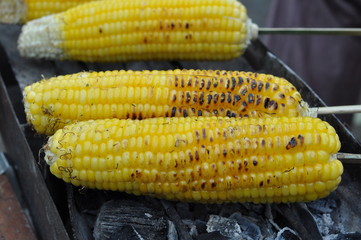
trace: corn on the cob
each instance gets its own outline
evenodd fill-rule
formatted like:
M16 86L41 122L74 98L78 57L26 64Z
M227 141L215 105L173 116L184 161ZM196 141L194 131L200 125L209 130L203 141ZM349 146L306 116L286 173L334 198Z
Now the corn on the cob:
M93 120L76 123L59 130L51 137L45 147L45 159L54 175L77 186L85 186L91 188L123 191L134 194L146 194L156 197L177 200L208 202L282 202L309 201L324 197L336 188L340 182L343 169L341 162L332 156L340 149L340 142L333 127L317 118L304 117L294 118L251 118L191 117L189 118L159 118L140 120L121 120L117 119L105 120Z
M110 0L105 2L101 1L87 3L58 14L31 21L25 25L19 38L18 46L21 56L54 59L69 59L87 61L126 61L131 60L170 59L230 59L240 56L244 51L249 43L252 36L252 25L247 16L245 7L237 0L220 1L216 0L194 0L190 1L178 0L134 0L130 1L124 0Z
M0 22L7 23L22 23L48 15L64 11L68 9L76 6L80 4L92 1L93 0L0 0Z
M118 118L122 119L126 118L139 119L158 117L198 116L261 117L266 115L273 116L302 116L307 108L301 97L300 93L287 80L270 75L246 72L209 70L170 70L168 71L118 71L82 73L56 77L29 85L24 90L24 102L27 119L34 127L36 131L50 135L67 124L77 121L93 119Z

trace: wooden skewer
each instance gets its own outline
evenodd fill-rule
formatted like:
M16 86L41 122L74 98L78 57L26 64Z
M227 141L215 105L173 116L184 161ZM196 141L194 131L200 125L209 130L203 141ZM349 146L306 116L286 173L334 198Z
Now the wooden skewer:
M336 154L336 158L340 160L342 163L353 164L361 164L361 154L344 153L339 152L339 153Z
M361 36L361 28L265 28L261 27L263 28L258 28L258 33L261 34L279 34L310 35L342 35L357 36Z
M357 113L361 113L361 105L344 105L346 106L341 106L323 107L317 107L309 108L309 115L312 116L322 115L329 114L346 114Z

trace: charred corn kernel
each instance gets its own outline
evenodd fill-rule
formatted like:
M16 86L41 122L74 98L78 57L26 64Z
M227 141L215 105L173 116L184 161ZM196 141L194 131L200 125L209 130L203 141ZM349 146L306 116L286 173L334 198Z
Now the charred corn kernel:
M256 37L255 25L248 19L245 7L237 0L220 1L216 0L194 0L186 3L182 0L150 0L146 1L140 0L129 1L125 0L110 0L105 3L100 1L84 4L61 13L34 20L25 25L19 38L18 47L21 55L27 57L54 59L71 59L85 61L116 61L166 59L199 59L220 60L238 57L245 51L252 37ZM223 8L227 11L219 11Z
M139 120L90 120L69 125L58 131L50 138L45 148L45 159L54 175L77 186L109 190L116 190L136 194L147 194L155 197L176 200L204 202L253 202L257 203L276 202L310 201L326 196L338 187L343 169L341 162L333 157L340 147L337 133L327 130L333 127L317 118L303 117L261 118L194 117L183 118L158 118ZM312 141L306 144L302 137L306 134L310 134L314 140L327 132L328 142L335 142L333 145L320 143ZM237 147L237 142L245 138L258 143L256 149L252 150ZM280 144L267 145L262 141L266 138L271 138L276 135L280 137ZM121 145L123 141L131 142L136 139L144 143L140 146ZM91 150L81 152L89 140L94 144ZM278 162L268 163L269 159L288 155L278 158ZM83 132L87 132L88 140L81 139ZM99 149L101 145L107 146L103 154ZM250 135L254 127L261 130ZM304 128L306 122L314 127ZM209 135L212 130L221 134ZM304 161L299 161L299 155L303 155ZM192 141L186 136L192 135ZM124 129L121 133L117 129ZM104 144L109 141L113 144Z
M273 116L301 116L306 114L307 107L300 94L287 80L270 75L232 71L194 70L170 70L168 71L122 71L82 73L56 77L29 85L24 90L24 102L27 119L39 133L52 134L58 129L67 124L80 120L114 118L125 119L123 118L141 119L155 117L219 116L240 117L248 116L252 117ZM256 148L258 143L241 139L244 148ZM255 126L250 129L251 136L262 130ZM202 132L193 139L202 139ZM263 139L270 144L274 139ZM288 104L289 99L294 99L293 104ZM211 131L207 134L212 135L219 133ZM293 124L290 128L295 128L297 124ZM159 139L165 144L167 140ZM152 143L157 144L154 139Z
M0 22L7 23L22 23L38 18L52 14L64 11L71 8L84 3L92 1L90 0L0 0Z

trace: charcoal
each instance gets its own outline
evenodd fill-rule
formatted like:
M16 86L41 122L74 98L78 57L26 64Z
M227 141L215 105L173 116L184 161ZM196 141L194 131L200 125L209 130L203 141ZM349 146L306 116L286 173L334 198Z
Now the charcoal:
M192 238L188 231L188 230L186 226L182 221L181 217L180 216L174 207L173 203L169 201L163 200L160 201L167 215L171 221L173 221L174 224L178 233L180 239L185 240L191 240Z
M195 224L197 228L198 233L200 234L207 233L207 222L196 219L195 222Z
M116 229L114 232L112 232L108 239L111 240L119 240L126 239L139 240L143 240L142 236L141 236L133 226L129 225L125 225L121 227Z
M221 232L215 231L217 232L204 233L199 235L195 238L193 239L198 240L230 240L231 238L225 236L220 233Z
M342 233L337 235L336 239L334 240L360 240L361 238L361 233L356 232L354 233L348 233L344 234Z
M276 237L275 240L301 240L301 238L291 229L287 227L286 227L282 229L278 232Z
M308 203L307 205L310 210L310 211L320 213L331 213L337 206L336 201L333 199L329 198L326 198L322 199Z
M194 215L190 208L190 207L189 203L185 202L177 202L175 206L178 213L182 219L194 219Z
M251 213L259 215L263 213L265 210L265 205L259 204L248 203L244 203L241 205Z
M340 194L338 194L341 200L337 207L332 214L332 216L336 224L333 228L339 232L343 233L354 232L361 232L361 217L360 219L361 213L360 200L361 196L358 198L358 193L350 191L349 187L340 187ZM352 194L355 193L355 195Z
M247 240L251 240L253 239L243 233L239 225L236 220L223 217L215 215L211 215L208 222L207 223L207 231L210 232L214 232L218 231L222 235L232 240L241 239Z
M325 240L337 240L338 236L338 234L331 234L326 236L322 239Z
M361 238L361 233L354 232L356 233L345 233L331 234L324 237L323 240L360 240Z
M232 238L238 237L242 234L241 231L240 227L237 222L236 220L233 220L215 215L211 215L208 222L207 223L207 231L210 232L218 231L223 235Z
M91 233L89 226L93 225L95 221L90 221L87 215L79 212L76 206L74 197L73 188L70 184L67 184L66 188L68 201L68 205L69 211L70 221L72 226L73 234L74 239L91 239L92 234Z
M193 210L194 218L192 219L197 219L205 221L207 221L209 211L209 207L205 204L192 204L191 206L191 210Z
M269 221L264 220L256 225L260 226L259 227L261 232L261 234L265 240L269 240L274 239L275 232L273 227Z
M302 239L309 239L307 240L316 239L314 240L322 239L322 236L318 228L317 223L305 204L301 203L295 203L291 204L283 204L275 205L274 207L277 211L282 217L282 219L286 220L287 225L293 229L299 234Z
M197 236L198 234L197 228L194 222L194 221L188 219L184 219L183 221L184 225L188 228L189 235L193 237L193 236Z
M223 217L228 217L234 213L237 212L243 212L245 211L244 207L240 204L224 204L220 210L220 212L216 215L219 215Z
M249 218L244 217L239 213L235 213L230 216L230 219L232 219L236 220L241 229L242 233L248 236L252 239L257 240L262 238L261 231L259 227L253 222L248 219Z
M112 200L103 204L98 215L95 225L93 233L95 240L104 240L117 239L117 236L120 236L124 239L165 240L167 237L168 224L161 209L158 209L148 203L125 200Z

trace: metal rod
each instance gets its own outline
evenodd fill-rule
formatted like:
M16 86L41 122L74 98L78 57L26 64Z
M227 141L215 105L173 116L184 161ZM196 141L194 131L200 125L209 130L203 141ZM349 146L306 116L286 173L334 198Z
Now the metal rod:
M259 29L258 27L259 34L288 34L307 35L344 35L361 36L361 28L266 28L260 27Z
M323 107L314 107L309 109L310 112L314 112L318 115L333 114L344 114L357 113L361 113L361 105L344 105L346 106L341 106Z
M340 160L342 163L353 164L361 164L361 154L344 153L339 152L339 153L336 154L336 158Z

